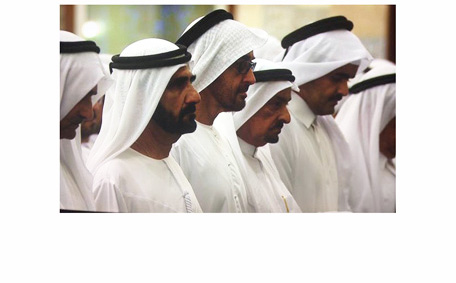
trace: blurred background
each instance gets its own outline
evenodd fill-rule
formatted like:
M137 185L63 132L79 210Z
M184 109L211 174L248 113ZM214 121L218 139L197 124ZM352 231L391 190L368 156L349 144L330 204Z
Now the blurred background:
M232 13L235 20L243 23L250 27L261 28L280 41L283 37L294 30L314 21L328 17L342 15L353 21L354 25L353 33L357 35L375 58L382 58L395 62L395 47L396 9L395 5L60 5L60 29L72 32L86 39L95 41L101 47L101 53L118 54L128 45L138 40L150 37L162 38L174 42L193 20L204 15L213 10L222 8Z

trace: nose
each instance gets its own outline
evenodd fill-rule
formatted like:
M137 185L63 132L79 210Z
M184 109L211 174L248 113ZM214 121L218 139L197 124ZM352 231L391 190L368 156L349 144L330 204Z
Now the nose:
M80 113L79 113L81 117L83 117L85 121L89 121L93 120L94 116L94 112L92 106L91 97L88 97L88 99L85 99L79 103L81 103Z
M201 101L201 97L200 95L193 86L194 85L190 85L189 91L186 96L185 103L188 104L193 103L197 104Z
M348 83L344 81L345 82L340 83L338 87L338 93L339 93L344 96L348 95L349 94L349 90Z
M256 80L252 69L249 69L249 70L245 75L243 79L243 81L249 84L250 85L252 85L256 83Z
M290 123L291 119L291 117L287 108L288 107L284 107L282 111L281 112L279 119L284 123L286 124Z

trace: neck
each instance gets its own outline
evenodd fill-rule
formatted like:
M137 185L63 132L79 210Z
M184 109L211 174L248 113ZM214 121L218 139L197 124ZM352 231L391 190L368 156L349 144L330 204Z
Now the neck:
M220 105L215 99L210 90L207 88L200 92L201 100L196 106L196 120L201 123L207 125L212 125L214 121L218 114L224 111Z
M140 136L130 147L142 154L154 159L162 159L168 157L173 144L180 138L180 134L172 134L165 131L152 119L151 120L146 128Z

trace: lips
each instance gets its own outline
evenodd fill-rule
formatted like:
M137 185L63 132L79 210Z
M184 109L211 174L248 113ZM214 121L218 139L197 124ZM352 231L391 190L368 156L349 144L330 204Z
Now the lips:
M183 109L182 108L181 114L184 116L188 114L195 114L196 110L196 108L195 104L191 104L189 105Z
M336 95L335 95L332 97L331 97L330 101L336 102L336 103L342 99L343 97L342 95L338 94Z
M72 123L70 126L70 128L75 129L73 130L77 129L82 122L82 121L78 123Z
M282 123L277 125L276 125L271 129L274 131L278 131L280 134L282 127L283 129L283 124Z

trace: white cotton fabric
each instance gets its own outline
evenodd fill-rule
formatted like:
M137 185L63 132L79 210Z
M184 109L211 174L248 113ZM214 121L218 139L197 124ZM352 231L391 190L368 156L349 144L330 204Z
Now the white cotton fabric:
M279 40L273 36L269 34L266 43L258 48L254 49L254 54L255 58L265 59L268 60L273 61L276 56L284 51ZM250 29L254 32L259 32L257 33L262 34L266 31L256 28L252 28Z
M81 143L82 158L84 162L85 163L86 163L91 150L98 136L98 134L94 134L90 135L87 142L85 142Z
M207 213L224 212L222 213L233 212L238 213L247 212L247 198L245 186L242 177L241 172L228 141L218 131L214 126L210 126L197 122L197 130L193 133L183 135L173 146L171 154L180 165L185 175L192 186L203 212Z
M305 101L293 92L289 107L291 122L283 129L279 143L270 145L271 153L276 164L283 181L294 197L303 212L351 211L348 202L348 191L351 181L351 158L348 144L331 115L317 116L312 112ZM313 36L291 46L283 62L285 67L291 70L296 78L295 83L299 86L319 78L347 64L355 64L359 66L357 72L362 72L368 65L372 57L356 36L347 30L335 30ZM279 54L275 60L283 59L283 54Z
M79 101L87 95L89 91L97 85L98 89L97 95L92 96L92 102L97 101L97 98L103 95L106 90L112 83L112 81L103 69L99 56L94 52L83 52L72 54L60 54L60 120L62 120ZM84 210L95 211L94 201L91 189L92 183L92 176L85 165L81 155L81 138L80 127L77 127L75 138L71 140L65 139L60 139L60 209ZM60 31L60 41L68 42L71 41L86 41L70 32Z
M248 205L248 211L264 213L269 212L301 212L301 211L290 193L281 180L271 156L267 145L260 148L251 145L244 141L236 135L236 131L251 117L263 107L271 98L284 89L289 88L299 91L296 85L288 81L275 81L271 82L259 82L249 87L245 108L238 112L230 112L219 114L214 123L214 127L218 128L229 142L238 165L241 169L241 174L246 185ZM267 60L257 59L257 71L272 69L282 69L281 63L274 63Z
M264 213L297 213L301 212L300 208L289 191L281 180L278 172L269 151L269 145L258 148L238 138L238 142L242 152L242 156L240 156L245 164L245 171L243 171L243 175L246 181L248 205L249 212Z
M369 88L359 93L350 95L336 117L336 121L347 139L355 159L354 184L350 191L349 204L355 212L395 212L395 164L380 153L379 148L379 135L389 121L396 116L396 83ZM388 74L395 74L396 70L394 64L377 64L357 82Z
M177 212L189 213L192 212L202 212L191 186L183 174L182 170L172 157L169 156L161 160L150 158L130 148L128 148L111 161L100 167L93 180L94 193L97 211L114 212L139 212L143 213L150 212L160 213Z
M348 187L350 179L350 158L348 145L339 129L330 115L322 116L315 116L302 98L292 92L292 99L288 107L291 117L291 122L283 128L277 144L270 144L271 153L282 180L291 193L303 212L324 212L349 211L348 202ZM338 152L340 159L335 159Z
M71 140L65 139L60 140L60 209L95 211L95 206L94 199L91 188L92 186L92 176L85 166L82 156L80 127L76 130L76 134L75 138Z
M254 32L242 23L232 20L224 20L211 28L207 31L198 39L188 46L188 52L192 53L192 58L189 64L191 71L196 75L196 79L192 84L199 93L214 81L230 66L241 57L261 46L267 41L267 32ZM202 18L201 17L191 23L184 32L184 33Z
M96 85L98 86L97 95L92 95L92 104L94 104L106 91L112 84L109 74L104 68L99 55L94 52L83 52L79 53L68 53L60 54L60 120L62 120L79 101L88 94L91 89ZM60 41L65 42L85 41L85 40L72 33L64 31L60 31Z
M131 145L137 140L148 124L171 78L177 70L187 64L179 64L174 66L158 68L133 70L122 70L114 69L113 76L116 82L113 88L106 94L103 112L103 123L98 137L89 156L87 164L94 175L94 181L93 190L96 195L96 209L119 212L202 212L191 187L172 157L159 160L147 157L130 149ZM178 49L176 45L165 40L152 38L138 41L126 47L119 56L142 56L163 53ZM185 211L181 208L185 205Z

